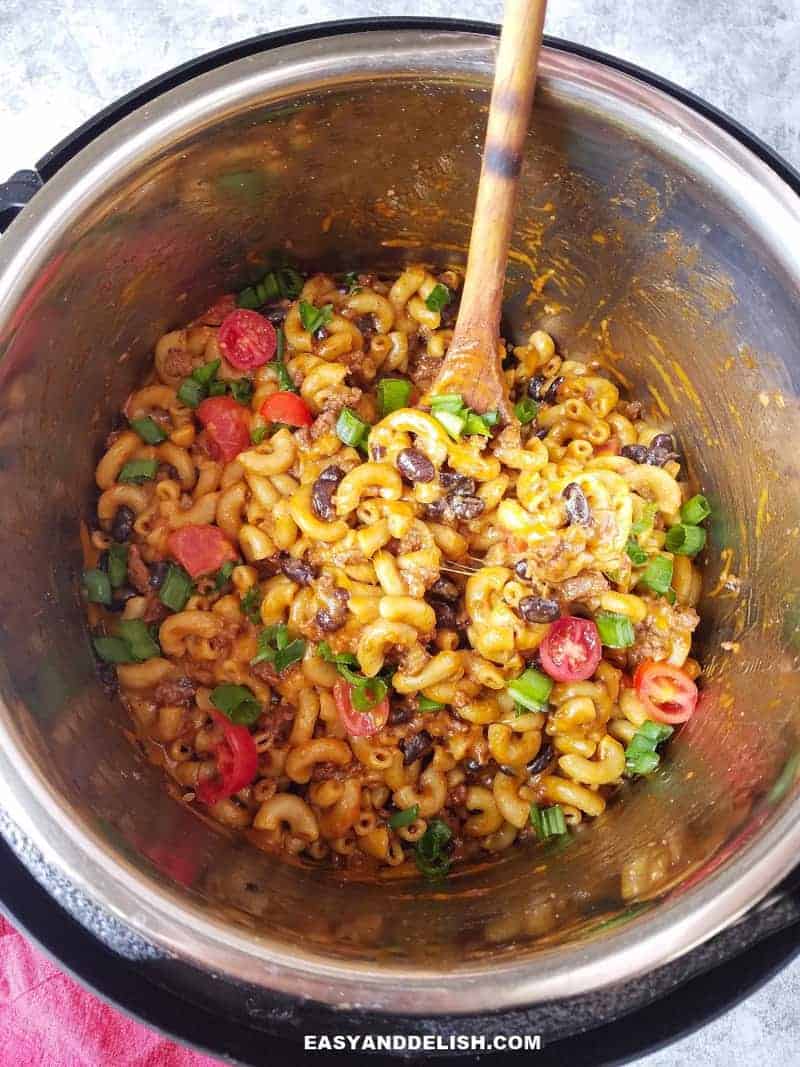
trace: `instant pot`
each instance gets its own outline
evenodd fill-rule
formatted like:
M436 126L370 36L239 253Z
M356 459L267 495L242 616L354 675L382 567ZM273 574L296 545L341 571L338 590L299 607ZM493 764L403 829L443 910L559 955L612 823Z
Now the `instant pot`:
M296 1062L302 1033L541 1034L547 1056L611 1062L668 1039L726 1007L796 952L799 911L792 872L800 845L798 661L800 646L800 496L797 492L800 364L800 178L765 146L698 99L630 65L561 41L546 40L510 259L504 333L515 340L544 327L570 358L593 358L672 426L713 509L698 641L705 672L699 712L678 734L660 771L630 787L564 849L513 850L432 886L422 881L340 882L331 872L282 862L203 822L168 797L159 771L145 763L128 738L125 714L96 681L78 588L78 521L90 516L94 465L113 412L139 377L158 335L191 319L220 294L250 283L281 257L309 270L396 269L405 261L465 262L498 28L466 22L402 19L338 23L260 37L190 62L118 102L0 189L0 320L0 612L0 775L7 856L0 891L11 918L102 994L182 1039L249 1064L282 1052Z

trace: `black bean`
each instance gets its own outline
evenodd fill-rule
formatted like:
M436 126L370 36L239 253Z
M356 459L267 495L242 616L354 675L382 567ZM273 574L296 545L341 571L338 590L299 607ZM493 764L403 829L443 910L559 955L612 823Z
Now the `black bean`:
M591 524L591 513L589 504L583 491L577 483L569 483L561 494L566 502L566 510L569 522L585 526Z
M440 577L430 588L429 593L434 596L447 601L457 601L461 593L455 583L445 578Z
M411 738L404 739L399 742L399 746L403 753L403 765L407 766L429 753L433 747L433 742L429 732L422 730Z
M650 443L650 447L653 449L662 449L669 452L674 451L675 447L673 438L671 434L663 433L655 436Z
M543 394L546 378L541 375L536 375L529 380L527 387L527 393L529 397L537 401L543 400Z
M122 586L112 591L112 600L110 605L108 605L108 610L115 613L120 612L123 610L127 601L134 597L139 595L134 589L129 586Z
M118 542L125 542L132 536L135 519L135 514L131 508L125 505L121 505L117 510L112 523L111 534L114 540Z
M162 560L149 564L149 584L152 589L160 589L167 576L170 565L168 561Z
M549 430L546 428L539 428L534 431L534 436L541 440L548 436Z
M398 469L403 477L412 485L418 482L427 483L432 482L436 475L436 470L430 459L421 452L413 448L405 448L398 454L396 462Z
M308 586L316 576L316 571L312 566L302 560L289 556L281 558L280 566L282 573L302 586Z
M157 481L167 480L171 480L175 481L179 480L179 474L176 468L172 464L166 463L159 463L157 470Z
M499 767L500 771L505 775L511 777L516 777L516 772L514 768L509 765L500 764Z
M434 608L437 628L450 630L457 629L457 624L458 614L456 609L451 603L434 599L430 601L431 606Z
M336 587L331 592L330 597L326 605L317 612L315 620L319 629L325 632L332 632L341 628L347 620L347 607L349 596L346 590Z
M386 450L385 446L378 444L370 445L370 452L372 460L378 462L384 458L386 454Z
M560 617L560 610L558 602L553 599L536 596L530 596L521 599L518 605L519 614L528 622L537 623L551 622Z
M518 560L514 566L514 571L518 577L524 580L529 580L528 575L528 560Z
M261 314L275 326L282 326L286 317L288 308L281 306L273 306L262 310Z
M558 402L558 390L565 380L564 376L556 376L547 389L543 397L544 402L550 404L554 404Z
M638 464L642 464L647 462L650 454L646 446L639 444L632 444L623 446L620 454L624 457L629 459Z
M393 703L390 708L388 720L388 725L393 726L406 724L414 718L414 711L411 707L404 703Z
M662 449L657 449L650 447L645 462L648 465L659 467L663 466L668 460L675 458L675 454Z
M475 493L476 489L476 483L474 479L457 473L452 471L440 471L440 482L444 488L461 494L471 495Z
M443 497L438 500L425 505L425 516L436 521L442 521L448 519L449 505L447 497Z
M326 521L334 518L335 511L332 500L337 488L338 484L344 476L344 471L336 465L325 468L313 484L311 495L311 503L312 509L317 517Z
M448 499L449 505L454 515L458 518L467 520L475 518L483 512L485 507L483 500L476 496L470 495L463 495L459 493L451 495Z
M530 775L535 775L540 773L546 768L553 758L554 752L552 745L547 741L540 749L536 757L526 765L526 769Z
M253 562L252 565L256 569L259 580L263 580L275 576L281 572L281 558L277 553L273 555Z
M464 761L465 770L470 774L477 774L481 770L482 764L476 759L470 758Z

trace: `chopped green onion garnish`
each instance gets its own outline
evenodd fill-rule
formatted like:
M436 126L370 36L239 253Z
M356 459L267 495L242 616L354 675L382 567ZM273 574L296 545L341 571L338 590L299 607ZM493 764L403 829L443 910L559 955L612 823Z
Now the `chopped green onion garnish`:
M167 435L163 428L150 416L134 419L130 421L130 426L146 444L156 445L166 440Z
M170 564L167 574L159 592L159 598L163 604L175 612L182 611L191 594L192 588L192 580L186 571L181 567L175 564Z
M217 591L221 590L230 578L234 567L234 562L229 560L224 563L223 564L218 571L215 580L215 590Z
M355 655L351 653L334 653L327 641L320 641L316 650L320 658L327 662L335 664L340 671L343 666L354 670L359 670L359 664Z
M257 292L256 287L252 286L246 288L239 293L237 297L237 307L253 310L258 309L262 304Z
M426 307L433 312L440 312L450 303L451 297L451 293L447 286L441 283L437 283L431 291L425 301Z
M237 298L237 306L254 310L269 302L277 301L281 299L295 299L300 293L303 283L302 277L295 269L288 267L284 267L267 273L262 280L240 292Z
M491 431L490 427L497 422L498 416L498 412L488 412L483 415L468 411L465 424L464 432L467 436L476 434L484 436L491 436Z
M546 840L551 837L567 834L567 826L561 806L557 804L548 808L540 808L535 805L531 805L530 812L530 821L540 840Z
M86 597L89 602L107 605L111 605L112 595L111 582L107 573L98 569L91 569L84 572L82 576L82 587Z
M647 554L634 539L629 539L626 545L626 552L632 563L636 566L643 566L647 561Z
M200 366L194 369L191 374L192 379L201 385L208 386L216 377L221 365L221 359L216 359Z
M415 805L397 812L390 817L388 821L389 828L396 830L410 825L415 822L419 814L419 804Z
M507 691L518 704L531 711L540 711L546 708L553 685L553 680L543 673L533 668L529 668L507 685Z
M206 395L206 388L192 378L185 378L181 384L177 392L177 396L181 403L192 409L197 408Z
M354 271L349 271L344 276L343 282L347 289L348 294L352 294L359 291L360 287L358 284L358 274Z
M252 725L259 718L262 709L253 692L246 686L230 684L224 684L216 687L210 694L210 702L227 717L233 723L243 725Z
M635 538L652 529L656 513L656 504L646 504L643 510L640 519L633 523L630 530L631 536Z
M652 591L664 595L669 591L672 579L673 569L673 560L663 555L657 555L650 559L640 578L641 583Z
M109 546L108 553L108 575L110 583L113 588L117 588L123 585L127 577L128 545L113 543Z
M388 691L387 683L380 677L363 677L351 688L350 697L352 706L358 711L367 712L384 700Z
M370 431L370 426L365 422L353 411L345 406L339 414L335 428L336 435L344 444L357 448L364 446Z
M461 414L465 409L465 405L462 397L457 394L442 394L431 398L430 406L432 413L437 415L442 412L449 412L455 414Z
M300 301L299 310L301 321L304 328L313 334L318 330L328 324L333 319L333 307L330 303L319 309L309 302L304 301Z
M124 464L117 477L117 482L126 483L138 484L155 478L158 470L158 461L155 459L141 459L137 460L131 460Z
M668 551L685 556L694 556L704 547L706 540L706 532L704 528L694 525L689 525L681 523L672 527L666 532L665 547Z
M258 638L258 654L250 661L254 665L263 662L271 662L279 674L303 658L306 648L306 641L301 638L291 639L288 628L285 624L276 624L263 629Z
M121 620L118 625L118 633L120 638L127 643L133 660L141 662L160 655L161 651L159 644L154 638L146 623L140 619L133 619L129 620Z
M243 614L255 625L261 622L260 610L261 604L263 598L258 585L254 585L245 593L240 602L240 607Z
M132 655L129 647L125 641L118 637L101 636L92 638L92 643L97 656L105 662L118 664L132 662Z
M627 648L635 643L635 635L631 620L623 614L612 612L599 612L595 620L602 644L611 648Z
M295 299L299 296L303 286L303 279L300 273L295 269L291 267L282 267L275 272L278 287L283 298L291 300Z
M213 380L208 387L208 396L221 396L225 395L227 387L225 382L221 380Z
M253 380L246 377L229 381L228 385L233 399L245 406L249 405L252 399L254 389Z
M646 720L637 730L626 749L626 769L629 774L644 775L651 773L659 765L659 756L656 750L658 745L669 738L673 732L673 728L666 724Z
M515 405L514 410L516 416L521 425L526 425L531 422L537 417L539 406L532 398L525 397Z
M453 438L459 438L465 429L466 417L445 410L433 412L434 416Z
M377 390L380 414L384 416L396 410L407 407L411 391L411 384L408 380L387 378L378 381Z
M688 525L697 525L711 514L711 509L707 498L701 494L697 494L685 503L681 509L681 517L684 523Z
M428 823L427 829L417 844L415 851L415 858L418 869L426 877L432 880L438 880L445 876L450 868L450 860L443 852L444 848L452 838L452 832L447 824L442 819L433 818Z
M266 437L269 431L269 425L265 424L254 426L251 432L251 440L254 445L260 445Z
M284 362L285 342L285 336L282 328L278 328L276 332L277 346L274 364L278 380L279 387L281 391L289 391L297 393L298 389L290 375Z
M421 713L438 711L443 709L445 705L439 702L423 696L419 696L417 700L418 709Z

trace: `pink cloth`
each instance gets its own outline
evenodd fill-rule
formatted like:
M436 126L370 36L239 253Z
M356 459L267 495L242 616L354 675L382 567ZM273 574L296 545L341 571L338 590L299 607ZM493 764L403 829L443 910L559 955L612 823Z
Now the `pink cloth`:
M107 1005L59 970L0 916L0 1067L119 1067L222 1067L221 1062L176 1045Z

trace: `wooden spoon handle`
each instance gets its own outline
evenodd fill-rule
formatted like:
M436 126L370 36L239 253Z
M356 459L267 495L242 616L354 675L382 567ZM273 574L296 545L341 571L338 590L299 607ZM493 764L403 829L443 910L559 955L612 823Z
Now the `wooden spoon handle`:
M504 19L497 58L484 153L468 256L466 275L461 304L467 321L458 321L456 333L482 334L488 330L494 339L499 335L502 295L524 144L528 130L547 0L506 0Z

